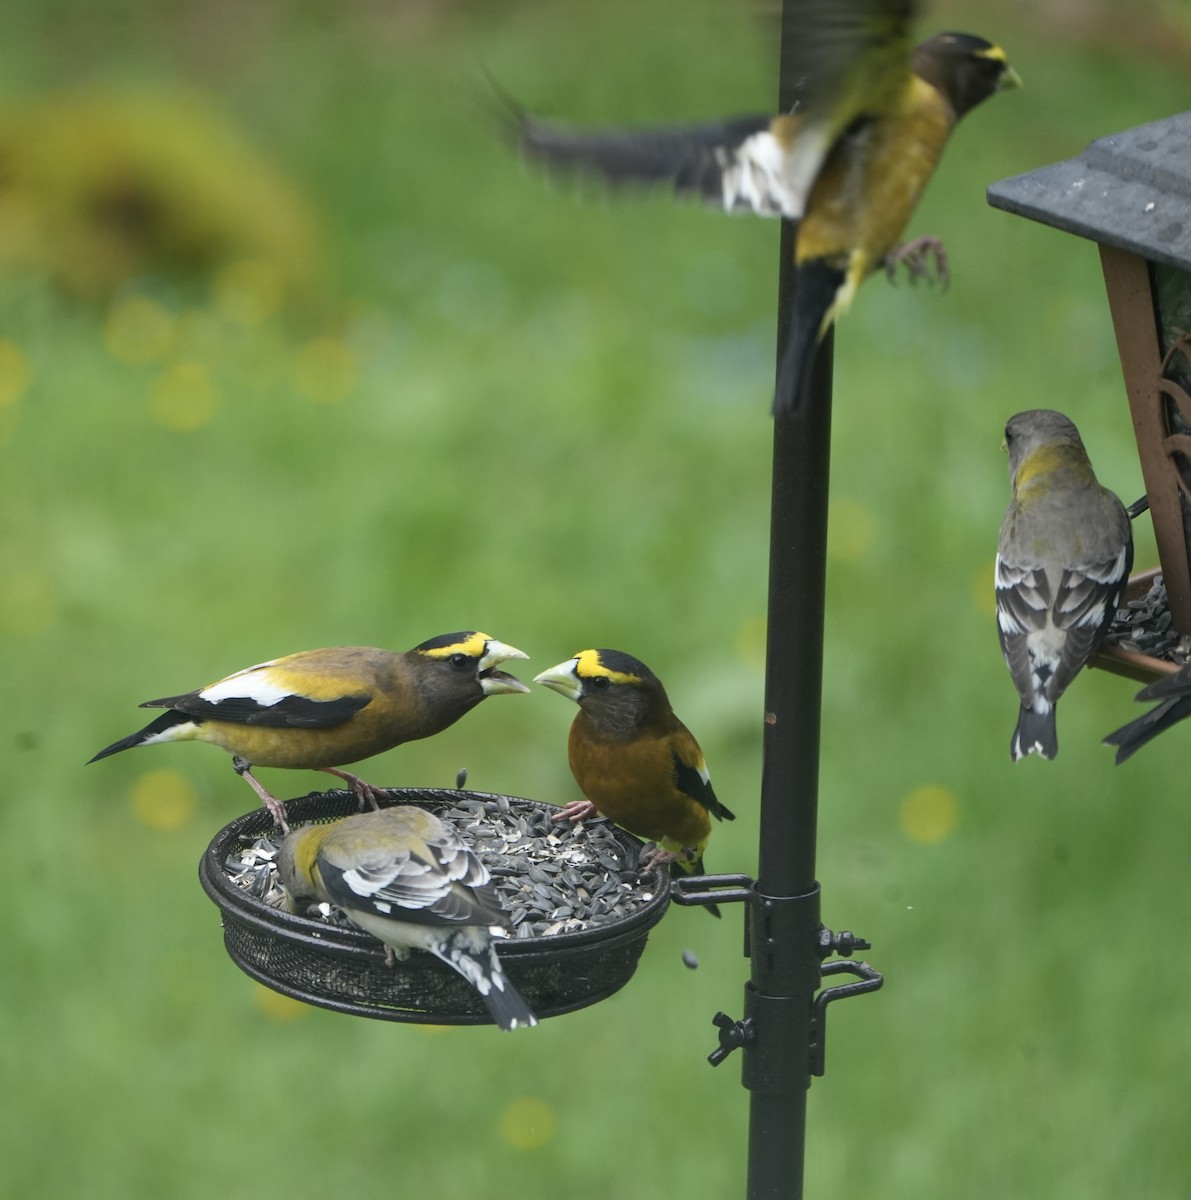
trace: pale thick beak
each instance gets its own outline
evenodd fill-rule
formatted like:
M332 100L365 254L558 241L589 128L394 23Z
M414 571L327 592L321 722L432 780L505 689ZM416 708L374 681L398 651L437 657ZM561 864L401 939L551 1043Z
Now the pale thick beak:
M1008 90L1023 87L1023 82L1021 77L1013 67L1009 66L1001 75L997 85L997 91Z
M486 644L484 656L480 660L478 677L482 689L485 695L528 693L530 688L512 675L497 669L500 664L511 659L520 659L527 660L529 656L520 650L490 638Z
M572 658L537 675L533 681L551 689L571 700L578 703L582 696L582 685L575 673L578 658Z

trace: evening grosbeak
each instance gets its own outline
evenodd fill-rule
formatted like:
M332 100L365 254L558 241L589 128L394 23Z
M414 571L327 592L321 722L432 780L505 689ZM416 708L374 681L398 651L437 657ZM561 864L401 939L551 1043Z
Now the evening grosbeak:
M1105 743L1119 747L1114 760L1119 765L1152 739L1191 714L1191 664L1150 684L1137 693L1135 699L1140 702L1159 701L1155 708L1111 733L1104 739Z
M1033 410L1012 416L1004 431L1013 496L1001 526L995 572L996 604L1000 645L1021 700L1020 716L1010 746L1014 762L1034 751L1051 760L1058 753L1054 706L1077 673L1095 654L1113 619L1125 588L1133 556L1131 526L1124 507L1115 494L1098 483L1076 427L1068 418L1052 410Z
M528 658L524 653L476 631L439 635L403 653L368 647L340 647L300 652L250 667L197 691L142 703L141 707L169 710L142 729L101 750L90 762L135 746L177 740L208 741L232 753L234 769L249 782L282 830L287 829L283 806L250 772L254 765L327 771L346 781L363 803L376 804L373 786L339 767L444 730L490 695L529 691L518 679L496 668L506 660Z
M586 799L565 805L554 819L578 821L600 813L635 835L655 841L656 847L642 856L643 865L660 862L670 863L672 872L703 873L703 853L711 833L711 817L733 821L734 815L716 798L699 744L673 712L662 683L644 663L621 651L590 648L536 676L534 680L575 701L581 707L569 731L568 754L571 770Z
M492 1018L503 1031L537 1024L536 1018L504 974L493 941L508 936L511 925L485 867L450 827L420 807L404 805L354 815L329 823L307 825L288 833L281 844L276 865L291 910L301 916L316 901L339 907L353 923L386 944L386 960L407 959L412 949L429 951L465 978L479 993Z
M910 0L794 0L786 28L792 77L799 83L792 113L743 117L707 125L630 131L611 129L589 131L514 114L515 132L524 155L551 168L589 170L612 184L637 182L669 184L678 193L692 193L727 211L784 217L799 223L794 240L796 288L774 403L775 414L801 409L817 345L866 277L882 265L892 274L898 262L906 262L913 278L929 274L928 255L933 253L940 276L946 276L946 261L939 240L925 237L899 249L898 242L958 120L995 92L1021 85L1003 50L978 36L944 32L912 47L909 27L919 5Z

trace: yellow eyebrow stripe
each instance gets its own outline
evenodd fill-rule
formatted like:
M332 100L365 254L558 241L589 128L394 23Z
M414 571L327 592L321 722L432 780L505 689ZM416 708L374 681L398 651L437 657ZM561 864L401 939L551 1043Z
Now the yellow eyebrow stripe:
M642 681L639 676L630 673L614 671L604 666L595 650L585 650L576 655L576 674L581 678L605 677L615 684L638 684Z

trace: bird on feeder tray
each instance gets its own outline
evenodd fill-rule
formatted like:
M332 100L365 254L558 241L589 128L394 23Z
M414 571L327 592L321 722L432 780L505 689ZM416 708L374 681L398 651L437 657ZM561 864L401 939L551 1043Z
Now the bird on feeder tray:
M996 605L1000 645L1022 703L1010 748L1014 762L1033 752L1051 760L1058 753L1055 705L1080 669L1094 657L1120 605L1132 563L1133 549L1130 519L1117 496L1098 482L1076 427L1064 414L1049 410L1034 410L1013 415L1004 429L1013 497L1001 525L995 572Z
M912 279L931 275L930 257L941 280L947 278L946 259L939 239L921 238L900 247L898 242L958 120L987 98L1022 82L1001 48L973 34L941 33L913 47L909 28L919 6L912 0L794 0L786 29L797 98L790 114L750 116L690 127L592 130L534 119L514 110L510 122L523 155L552 169L588 171L615 185L631 183L667 184L680 194L693 194L726 211L785 217L798 223L794 241L796 288L774 403L774 414L801 410L817 346L868 276L883 266L893 278L898 264L906 264Z
M290 910L301 915L318 901L339 907L354 924L385 943L387 963L407 959L412 949L427 950L460 974L477 992L502 1031L538 1024L533 1013L505 975L493 942L508 936L513 922L502 907L486 868L453 829L419 806L405 805L352 815L331 823L306 825L287 834L278 851L277 868Z
M1135 699L1140 702L1158 701L1156 707L1108 735L1103 742L1118 747L1115 757L1116 764L1120 765L1151 740L1180 721L1191 715L1191 664L1152 683L1137 693Z
M136 746L172 741L206 741L233 754L233 767L251 785L280 828L287 830L283 805L251 773L252 766L323 770L347 782L361 803L376 807L376 788L340 767L446 729L489 695L529 692L527 685L497 668L508 659L525 659L529 656L482 633L471 631L439 635L403 653L368 647L338 647L300 652L253 666L193 692L145 702L140 706L168 710L140 730L99 751L91 762Z
M673 711L662 683L644 663L622 651L590 648L536 676L534 680L576 702L581 707L569 731L568 754L571 770L586 799L565 805L554 820L579 821L600 814L634 834L657 843L641 857L642 866L669 862L672 873L703 874L703 854L711 833L711 817L733 821L734 815L716 798L699 744ZM709 911L718 916L718 908L709 904Z

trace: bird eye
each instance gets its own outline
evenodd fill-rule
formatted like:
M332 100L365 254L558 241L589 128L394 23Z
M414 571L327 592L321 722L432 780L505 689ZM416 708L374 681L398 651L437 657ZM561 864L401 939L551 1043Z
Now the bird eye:
M457 669L462 669L471 665L471 660L468 656L462 653L456 653L451 656L449 660L450 664Z
M594 676L589 682L590 686L595 690L602 690L606 688L610 685L610 680L605 676Z

